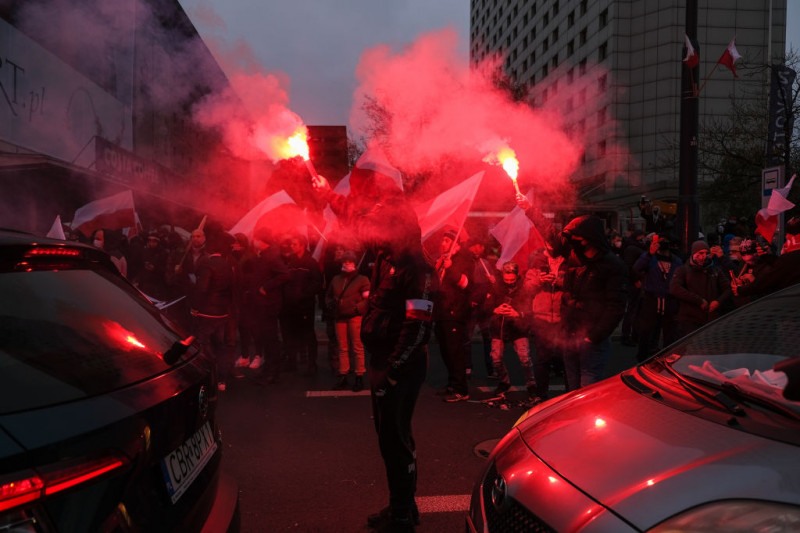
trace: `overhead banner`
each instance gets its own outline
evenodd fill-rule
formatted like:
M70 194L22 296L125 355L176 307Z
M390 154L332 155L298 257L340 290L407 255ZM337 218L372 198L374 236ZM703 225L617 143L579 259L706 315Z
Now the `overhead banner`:
M773 65L771 69L770 108L766 154L768 167L778 166L784 163L785 151L790 140L794 118L791 103L792 88L796 75L795 71L784 65Z

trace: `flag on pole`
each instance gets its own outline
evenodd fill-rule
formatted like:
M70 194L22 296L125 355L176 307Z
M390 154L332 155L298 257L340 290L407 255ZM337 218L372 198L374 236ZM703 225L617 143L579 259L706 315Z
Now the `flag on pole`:
M50 229L46 235L47 237L57 239L66 240L66 238L61 221L60 216L61 215L57 215Z
M738 78L735 68L735 62L741 58L735 46L735 36L727 47L720 58L717 63L725 66L731 70L734 76Z
M503 264L508 261L514 261L523 269L527 268L530 254L545 246L545 241L534 224L520 207L515 207L512 211L492 228L490 232L501 246L501 253L496 265L497 269L501 269Z
M794 203L790 202L787 197L797 175L793 175L789 182L785 187L777 189L773 189L769 199L768 206L758 211L756 215L756 232L762 235L768 242L772 242L778 221L778 215L795 207Z
M243 233L252 241L253 235L258 224L261 218L268 213L274 211L281 206L286 205L297 205L285 190L281 190L265 199L253 208L238 222L229 230L229 234ZM285 226L281 229L292 229Z
M687 34L685 34L686 55L683 60L687 67L691 69L695 67L699 64L699 55L696 51L691 42Z
M442 193L431 200L415 207L421 231L423 243L438 230L446 226L452 226L456 228L462 227L470 210L485 171L480 171L475 175Z
M402 173L389 162L381 148L373 143L359 158L349 176L349 185L357 195L375 196L380 197L384 196L381 191L396 190L403 191Z
M128 190L112 196L91 202L79 208L75 212L71 226L74 230L79 231L88 238L95 230L104 228L112 230L116 230L135 225L135 213L132 190Z

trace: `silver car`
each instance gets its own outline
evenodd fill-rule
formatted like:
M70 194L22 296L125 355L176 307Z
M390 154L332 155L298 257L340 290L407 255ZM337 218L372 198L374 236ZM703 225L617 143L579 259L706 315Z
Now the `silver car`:
M602 382L545 402L528 411L496 446L475 487L467 520L467 532L595 532L800 531L800 405L796 380L800 364L800 286L795 286L757 301L731 313L674 344L642 364Z

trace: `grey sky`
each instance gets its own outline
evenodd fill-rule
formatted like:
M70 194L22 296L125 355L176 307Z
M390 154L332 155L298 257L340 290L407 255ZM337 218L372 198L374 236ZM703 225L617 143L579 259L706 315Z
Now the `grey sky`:
M288 74L291 83L289 108L300 116L308 125L340 125L348 123L353 91L357 85L355 72L358 61L365 49L383 44L396 48L412 42L421 34L449 27L456 29L463 37L463 56L465 63L468 58L469 0L272 0L268 2L217 0L180 0L202 36L211 35L221 36L227 47L233 45L237 39L244 40L253 50L262 66L268 70L278 70ZM208 7L221 18L225 27L214 27L208 16Z
M258 62L269 71L282 71L289 76L290 109L296 113L309 125L335 125L348 124L353 92L356 86L355 69L364 50L381 44L388 45L395 49L414 41L420 34L449 27L456 29L461 37L464 62L468 60L469 0L272 0L265 2L246 0L180 0L202 36L215 36L229 48L242 41L252 49ZM800 54L800 0L787 0L787 45Z

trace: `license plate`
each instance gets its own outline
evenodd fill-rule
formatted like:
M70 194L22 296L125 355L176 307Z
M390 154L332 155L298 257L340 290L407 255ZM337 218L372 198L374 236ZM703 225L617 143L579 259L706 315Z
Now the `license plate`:
M206 422L198 431L163 459L161 464L168 492L173 504L181 497L214 454L217 448L209 422Z

